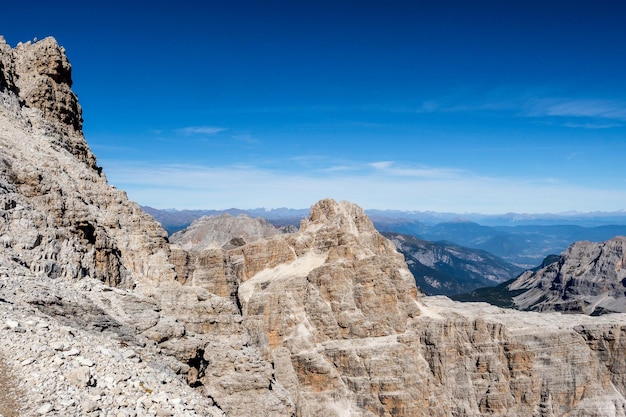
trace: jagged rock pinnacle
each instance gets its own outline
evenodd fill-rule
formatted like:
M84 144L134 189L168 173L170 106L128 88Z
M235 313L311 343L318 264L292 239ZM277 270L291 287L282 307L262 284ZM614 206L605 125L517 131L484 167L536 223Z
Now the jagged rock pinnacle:
M36 42L19 43L13 50L0 38L0 91L5 90L17 97L20 106L40 113L42 118L25 111L29 118L29 123L35 128L40 128L56 138L59 145L65 148L91 167L98 170L95 158L89 149L82 134L82 111L77 97L71 89L72 85L71 67L64 48L60 46L52 36Z

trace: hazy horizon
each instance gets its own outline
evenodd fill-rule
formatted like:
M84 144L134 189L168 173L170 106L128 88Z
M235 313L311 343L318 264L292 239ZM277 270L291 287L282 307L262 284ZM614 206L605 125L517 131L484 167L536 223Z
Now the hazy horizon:
M485 214L617 211L626 209L626 176L623 169L626 152L626 31L622 28L626 5L618 2L461 1L267 2L262 1L206 2L111 2L96 4L69 1L61 4L8 2L2 10L8 16L0 32L10 45L52 35L65 48L73 68L74 89L83 108L85 136L110 182L139 204L159 208L308 207L324 197L351 201L364 208Z
M626 210L622 209L613 211L590 211L586 212L578 211L552 212L539 212L535 213L519 212L488 213L472 212L455 212L447 211L415 210L381 209L362 207L366 212L393 212L413 214L426 214L483 216L487 217L508 216L553 216L560 217L583 216L607 216L614 215L626 217ZM230 210L241 211L279 211L283 210L294 211L304 211L309 210L314 203L306 207L239 207L215 208L208 207L200 208L179 208L171 207L159 208L148 205L140 205L143 207L161 211L175 211L179 212L186 211L210 211L225 212Z

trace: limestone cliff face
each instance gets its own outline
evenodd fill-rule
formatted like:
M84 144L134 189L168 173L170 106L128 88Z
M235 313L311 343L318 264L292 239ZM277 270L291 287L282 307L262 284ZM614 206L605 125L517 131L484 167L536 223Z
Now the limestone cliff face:
M500 309L482 304L458 304L444 298L419 296L404 263L391 244L375 231L361 209L348 203L323 200L312 207L310 217L303 221L299 232L256 242L242 247L222 252L222 258L214 251L201 252L209 269L227 265L219 274L205 276L218 276L220 281L230 283L229 291L241 308L243 326L247 332L249 346L255 346L263 358L272 365L274 380L288 393L297 415L308 416L564 416L622 416L626 407L623 368L626 364L621 344L626 327L623 315L595 318L547 313L526 313ZM211 386L210 372L204 372L204 383ZM228 397L216 390L213 398Z
M323 200L311 208L310 218L302 223L299 232L291 236L289 248L294 255L291 261L260 271L249 271L242 279L238 292L246 325L266 358L274 363L277 380L283 384L303 415L359 415L369 408L382 412L384 399L377 394L376 382L360 379L366 385L360 386L346 378L360 369L358 354L350 352L350 357L343 357L345 347L370 346L371 353L386 355L379 349L406 331L409 321L419 314L416 289L413 278L393 244L378 234L370 221L360 208L345 202L337 203L331 200Z
M79 332L103 332L150 355L150 349L160 349L161 362L204 396L206 407L213 405L213 390L220 406L231 415L246 415L254 408L267 415L292 415L293 404L273 380L271 364L262 358L255 347L248 347L248 337L235 299L214 294L200 286L182 285L187 275L178 275L171 261L191 255L177 252L171 253L166 234L160 225L118 190L108 184L82 134L80 108L71 89L70 67L63 49L51 37L38 42L22 44L12 49L1 40L0 117L0 276L6 281L0 284L1 296L0 307L19 306L29 312L34 306L40 314L48 315ZM95 290L94 280L119 289L115 291ZM210 364L211 382L205 387L201 380ZM79 295L77 301L71 301L66 286ZM80 410L68 410L65 415L84 415ZM16 332L7 341L19 346Z
M140 279L147 277L158 280L173 278L174 271L167 261L168 250L165 233L153 219L143 213L137 205L127 200L125 193L108 185L80 130L82 122L81 110L76 97L71 90L71 70L64 51L52 37L32 44L22 44L12 49L0 38L1 65L0 92L4 106L0 106L0 170L1 175L0 194L3 221L1 227L4 251L14 262L27 267L34 273L51 278L79 279L85 277L96 278L112 285L132 286Z
M80 108L70 89L70 68L62 48L51 38L11 48L0 40L0 336L0 386L6 383L6 369L22 409L0 394L0 414L12 415L311 416L626 416L626 316L618 314L595 317L504 310L482 304L461 304L419 294L403 259L392 243L381 236L358 205L326 199L315 204L297 232L252 240L230 235L227 246L194 249L168 243L163 229L123 193L108 185L80 130ZM597 262L597 271L607 271L622 264Z
M512 299L519 308L540 311L561 311L594 314L609 312L626 312L626 237L617 237L605 242L595 243L584 241L574 243L563 253L558 261L535 272L529 271L523 274L509 286L510 291L523 290L523 292Z
M310 415L308 410L315 402L321 413L350 402L351 392L341 380L341 374L315 376L312 381L307 374L312 360L325 369L333 366L324 352L308 349L323 341L390 336L405 331L409 319L418 313L417 292L413 278L393 244L378 233L361 208L349 203L324 200L312 206L309 218L303 220L299 232L274 236L231 249L202 249L204 242L215 240L209 237L197 239L198 247L188 246L189 253L176 244L172 245L172 259L180 277L190 272L185 281L187 287L205 289L213 298L238 309L238 319L234 310L215 318L205 316L196 331L207 330L212 336L209 349L204 347L203 360L213 365L200 368L198 372L199 383L224 408L238 415L246 400L258 402L258 391L271 383L273 392L284 392L283 411L275 406L273 413L292 412L302 415ZM233 373L245 353L247 362L256 357L256 371L247 371L247 378ZM244 230L250 219L238 218L240 225L229 224L229 230ZM175 240L189 243L196 229L192 228ZM301 398L311 384L317 384L319 392ZM257 390L257 399L251 400L249 387ZM331 404L327 404L331 397L341 398ZM223 340L215 340L216 333L222 335ZM310 350L307 357L303 357L303 349ZM224 339L230 342L224 347Z
M0 87L11 91L19 100L24 109L36 109L46 122L41 124L38 117L29 117L29 123L36 125L48 133L56 136L60 134L64 137L59 139L55 145L64 147L92 167L96 168L95 158L89 149L81 134L82 124L82 111L76 96L72 91L71 66L66 56L64 48L60 47L53 38L49 37L39 42L20 44L13 50L0 38L0 47L2 58L0 64Z
M332 200L322 200L311 208L310 218L303 221L299 232L288 237L285 245L275 245L281 254L277 259L285 259L278 263L263 261L265 268L249 268L246 263L250 257L243 251L242 281L237 292L245 317L264 326L268 333L277 336L268 341L270 348L287 340L303 342L313 335L320 340L386 336L404 331L408 319L418 312L416 288L411 274L393 245L379 234L361 208L346 202L337 203ZM279 322L270 316L280 311L286 318L297 313L305 315L301 323ZM309 334L303 337L296 332L299 325ZM270 260L276 257L269 253Z

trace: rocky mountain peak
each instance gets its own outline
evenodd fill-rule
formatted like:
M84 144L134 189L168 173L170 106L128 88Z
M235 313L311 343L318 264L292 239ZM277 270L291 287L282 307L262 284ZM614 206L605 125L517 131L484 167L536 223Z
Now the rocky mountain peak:
M309 218L310 222L315 224L318 223L348 225L352 230L365 231L370 232L374 230L374 226L361 207L348 201L338 202L330 198L319 201L311 207Z
M331 249L329 253L329 259L352 257L361 259L375 255L385 255L403 264L405 259L395 250L395 245L378 233L369 217L365 213L363 209L357 205L346 201L338 202L332 199L324 199L312 206L309 217L302 220L300 227L300 233L301 239L310 240L313 247L320 251Z
M311 207L308 220L300 228L306 230L307 227L322 224L333 227L356 234L371 232L375 231L373 224L362 208L355 204L345 201L337 202L332 199L325 199L318 202Z
M72 85L71 67L64 48L59 45L53 37L48 37L43 40L18 44L12 52L13 62L12 68L14 72L10 78L14 80L14 87L10 89L19 91L19 96L26 106L38 109L43 113L45 119L64 130L68 127L76 131L82 129L82 111L78 103L78 99L71 89Z
M63 147L94 169L98 169L95 158L89 149L82 134L82 111L77 97L72 90L72 70L64 48L60 46L52 36L35 42L20 43L12 49L2 38L0 42L0 91L8 92L18 100L21 114L31 128L41 130L51 137L54 142Z
M190 226L185 229L175 233L170 238L170 242L180 245L183 249L197 253L212 248L222 248L229 249L283 233L281 229L274 226L261 218L252 219L248 216L242 214L235 217L229 214L224 214L219 216L204 216L194 221Z
M150 270L154 271L153 278L173 276L173 267L165 262L165 233L156 222L144 213L121 192L108 184L80 131L82 120L77 98L71 90L71 68L64 50L52 37L33 43L29 42L10 48L4 41L0 42L0 202L2 221L0 225L5 255L12 260L4 265L16 265L42 277L70 279L94 278L112 285L132 286Z
M519 308L541 311L561 311L591 314L600 314L606 312L626 312L626 237L618 236L604 242L579 241L574 243L561 255L559 260L536 271L528 271L523 274L508 287L510 291L523 291L512 299Z

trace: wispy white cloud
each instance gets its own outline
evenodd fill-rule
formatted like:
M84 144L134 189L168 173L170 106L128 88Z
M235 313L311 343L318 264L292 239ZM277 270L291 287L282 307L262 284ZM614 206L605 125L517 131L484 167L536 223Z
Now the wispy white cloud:
M177 133L185 135L214 135L221 132L226 130L225 128L210 126L190 126L185 128L176 129Z
M401 165L391 161L381 161L368 164L374 169L387 175L401 177L409 177L441 180L442 179L448 179L459 178L463 176L469 177L470 173L464 170L448 168L436 168L424 166L413 166Z
M510 111L515 111L523 107L525 101L532 97L529 93L520 91L516 89L501 87L502 88L492 89L486 91L472 88L468 88L457 91L453 93L424 101L416 110L419 113L432 113L436 112L447 113L476 112L491 111L495 112Z
M361 169L361 167L353 165L348 164L345 164L341 165L333 165L326 168L323 168L319 171L326 173L330 173L330 174L334 173L343 172L352 172L357 171Z
M393 165L393 161L377 161L379 162L375 162L369 163L370 166L376 169L382 170L391 168Z
M594 129L607 129L621 127L624 125L621 123L613 123L591 122L583 123L567 122L560 125L567 127L573 128Z
M626 102L617 100L595 99L550 98L540 98L527 103L528 116L552 116L563 117L586 118L609 120L626 121Z
M562 97L542 94L541 92L522 92L506 89L487 92L480 94L476 92L467 92L425 101L417 109L417 113L453 113L492 112L497 113L508 112L515 116L530 118L552 119L551 123L573 128L596 129L606 129L624 126L626 119L626 101L613 99Z
M432 113L436 112L449 113L478 112L490 111L497 112L514 110L520 107L518 103L510 101L488 101L484 102L462 103L445 103L437 104L433 102L425 102L417 110L418 113Z
M317 172L287 172L271 169L264 169L251 165L237 165L222 167L175 165L149 165L125 162L105 161L105 170L111 183L127 191L130 197L141 204L162 208L227 208L280 207L305 208L326 197L355 202L365 208L494 213L515 212L546 212L615 210L626 207L626 196L622 190L599 189L568 183L558 179L493 178L447 168L409 167L396 167L394 163L355 164L354 168L328 175Z

